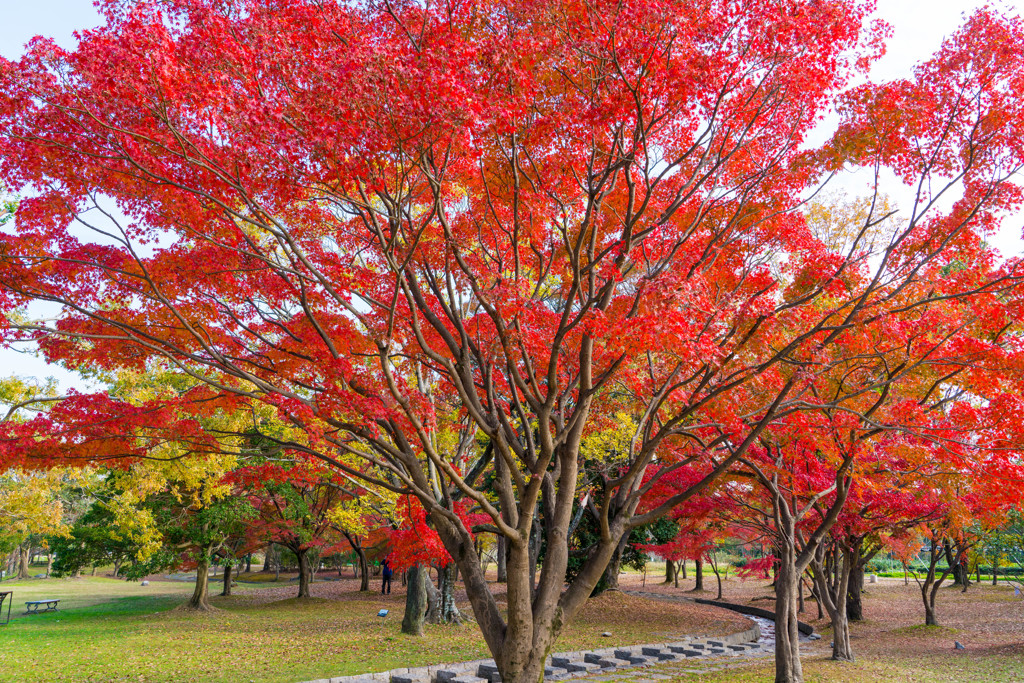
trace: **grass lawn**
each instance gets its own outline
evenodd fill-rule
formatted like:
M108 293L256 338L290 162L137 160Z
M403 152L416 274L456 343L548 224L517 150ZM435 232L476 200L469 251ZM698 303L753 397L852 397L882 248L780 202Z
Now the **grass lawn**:
M262 683L287 683L318 678L488 657L485 645L475 626L429 626L425 638L410 638L399 633L405 598L399 585L391 596L357 593L358 583L351 580L315 582L311 599L299 601L293 597L298 588L291 584L241 584L231 597L212 599L218 610L206 615L175 610L192 592L189 582L153 581L148 586L105 578L4 582L0 590L14 590L14 618L9 626L0 628L0 681L258 681ZM718 635L745 629L748 623L738 615L688 604L670 605L615 593L595 599L559 642L559 650L661 641L686 634ZM61 598L60 611L36 615L23 615L25 600ZM383 606L392 612L386 619L374 616ZM605 629L613 632L613 639L600 637ZM221 587L214 580L211 590Z
M14 619L9 627L0 627L0 681L251 681L288 683L326 677L488 657L476 626L429 626L425 639L408 638L399 632L405 596L397 583L393 596L357 593L358 582L348 579L313 583L313 599L298 601L294 581L242 583L231 597L212 599L218 610L208 615L175 610L192 591L188 581L153 581L147 586L100 577L72 580L44 579L0 583L0 590L15 590ZM848 665L828 661L828 623L814 621L813 601L803 616L824 634L804 659L807 683L944 682L1024 683L1024 601L1008 587L973 586L968 593L944 587L938 599L938 615L943 627L925 628L917 586L889 580L866 587L864 622L852 624L852 643L858 661ZM747 622L738 615L688 603L665 603L614 593L595 598L559 642L558 650L672 640L683 635L718 635L746 628ZM743 661L724 671L686 674L680 680L716 683L758 683L772 679L772 661ZM772 593L763 581L726 581L724 599L772 608ZM681 581L678 589L662 585L656 572L645 577L631 574L621 577L622 588L687 595L693 579ZM62 598L60 612L22 616L26 599ZM392 610L387 619L374 616L381 607ZM964 642L967 650L953 650L953 640ZM636 671L637 680L657 670ZM606 629L614 633L611 639L599 636Z

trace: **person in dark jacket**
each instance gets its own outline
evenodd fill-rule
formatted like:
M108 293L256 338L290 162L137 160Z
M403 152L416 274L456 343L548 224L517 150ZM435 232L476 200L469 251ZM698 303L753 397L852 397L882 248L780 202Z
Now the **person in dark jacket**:
M382 562L382 594L390 594L391 590L391 581L393 572L389 561L386 557Z

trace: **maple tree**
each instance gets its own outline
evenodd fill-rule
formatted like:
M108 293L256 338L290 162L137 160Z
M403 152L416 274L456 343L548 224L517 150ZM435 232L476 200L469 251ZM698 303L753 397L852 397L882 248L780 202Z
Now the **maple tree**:
M226 479L239 488L254 510L256 519L248 533L261 544L272 541L288 549L297 557L299 573L299 598L309 598L315 568L321 556L332 554L349 544L338 531L338 521L344 499L351 497L347 480L318 461L310 461L303 457L288 458L285 453L280 456L248 464L232 471Z
M774 569L776 639L775 644L776 681L802 681L803 677L799 648L798 594L801 578L839 517L851 490L850 468L855 459L856 447L844 434L849 430L826 416L802 413L763 432L759 444L741 460L754 484L731 487L730 495L743 515L741 523L755 530L770 545L773 553L760 564ZM848 628L843 611L830 611L834 636L834 658L847 659L852 658L842 647L848 639ZM848 577L843 575L842 591ZM743 571L754 569L749 564Z
M849 0L808 3L489 0L351 5L290 0L106 2L106 26L85 33L74 52L37 39L22 60L0 62L0 175L24 194L13 229L0 235L0 296L6 343L29 342L72 368L136 369L162 364L193 379L190 390L132 405L106 395L75 395L21 425L3 424L2 462L34 467L62 459L141 455L140 433L214 451L218 446L195 414L268 412L291 429L263 436L369 486L416 497L463 578L475 616L505 682L539 681L546 656L595 588L625 535L699 494L753 451L768 427L797 412L851 416L847 430L923 431L913 400L874 416L875 398L927 372L942 378L975 352L991 361L970 389L996 388L1012 354L1019 262L999 260L983 239L1022 198L1013 177L1020 169L1022 31L1019 22L982 10L907 80L842 89L879 52L884 29L864 26L868 5ZM824 176L853 165L894 173L918 193L886 240L865 238L891 211L875 200L840 247L815 235L800 208ZM471 531L455 510L468 499L506 541L507 611L501 610L482 574ZM581 483L594 488L599 538L567 588L568 533ZM639 514L641 499L666 475L693 467L703 476ZM615 423L629 425L629 437L597 459L580 456L584 441ZM843 117L836 136L819 149L807 148L808 134L832 107ZM1020 410L1011 391L967 432ZM34 300L61 306L53 322L23 317ZM546 552L535 577L540 535Z
M455 564L438 534L429 524L426 512L418 500L408 496L398 501L392 516L394 528L388 536L387 558L394 570L408 572L406 611L402 626L403 632L413 635L423 635L423 623L463 623L465 617L455 604ZM475 522L490 521L486 516L470 514L471 504L464 500L454 510L465 527L472 530ZM434 587L429 578L430 567L435 568L438 576L438 587Z
M1012 517L1021 502L1021 491L1019 485L1007 489L1006 478L979 470L979 463L961 463L959 467L947 468L925 481L924 488L942 503L936 513L915 528L924 543L925 569L923 579L914 571L914 577L919 586L925 613L925 625L939 625L936 607L936 598L943 583L952 573L965 592L969 584L969 558L984 539L983 528L999 526ZM1000 463L1000 470L1007 466Z
M685 573L685 562L693 559L695 563L695 592L704 590L703 564L706 560L711 563L717 579L717 599L721 599L721 579L715 557L716 544L726 537L732 525L731 521L736 515L736 509L728 495L722 495L717 486L675 507L661 522L661 529L654 529L652 542L642 546L644 551L656 554L666 560L666 583L673 583L677 588L681 570ZM706 474L696 467L674 471L665 477L658 477L658 482L643 499L641 509L658 507L662 501L690 488ZM648 476L658 475L656 467Z
M1011 440L990 413L969 409L963 388L948 387L934 403L928 399L938 381L930 370L923 378L911 373L870 399L874 407L853 419L843 414L817 415L805 411L770 427L741 461L757 486L732 486L726 488L744 514L745 524L757 530L771 547L776 597L776 681L801 680L797 625L799 576L810 570L818 603L828 613L833 631L833 659L853 660L848 621L860 615L860 588L865 564L883 547L883 534L905 535L918 526L948 515L948 502L938 490L949 490L952 481L972 481L977 489L1023 480L1018 449L1003 449ZM915 434L909 435L904 428L890 430L892 410L903 410L910 400L918 411ZM1005 508L1021 491L1014 484L1007 495L978 495L973 499L992 511ZM828 375L818 375L818 392L825 393L829 387ZM963 413L969 425L957 424L956 414ZM964 357L956 374L970 366ZM864 365L870 357L862 353L857 362ZM983 511L977 506L970 513L979 518ZM941 554L936 540L933 561Z

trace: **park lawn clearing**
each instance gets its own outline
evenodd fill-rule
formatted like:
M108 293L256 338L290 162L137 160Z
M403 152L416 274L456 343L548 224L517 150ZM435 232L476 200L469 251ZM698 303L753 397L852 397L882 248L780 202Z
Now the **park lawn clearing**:
M208 614L178 610L193 588L189 582L152 581L149 586L103 578L67 579L36 580L4 583L4 590L15 590L14 611L19 615L0 632L4 638L0 680L203 682L253 680L262 683L293 683L304 680L490 657L476 625L427 627L425 638L412 638L399 633L405 598L399 587L391 596L355 592L358 581L314 582L312 599L297 600L293 585L239 586L230 597L211 600L218 610ZM559 650L657 642L686 634L721 635L748 628L747 620L729 612L695 605L667 604L612 592L593 600L557 644ZM61 598L60 611L23 616L25 600ZM382 607L391 610L386 619L375 616ZM614 634L612 638L600 637L606 629Z
M895 655L880 657L861 657L854 663L835 662L822 655L805 658L803 662L805 683L876 683L883 681L890 683L1017 683L1021 681L1022 661L1020 656L1004 655L971 658L959 653L922 658ZM762 683L773 680L774 666L770 658L753 665L705 674L688 674L675 680L705 683Z
M813 624L823 637L809 648L814 653L803 656L805 683L1006 683L1024 682L1024 600L1008 585L972 584L966 593L949 584L941 589L935 604L940 627L926 627L919 589L915 581L890 580L864 586L864 622L851 622L851 641L856 661L848 664L829 660L831 634L827 620L816 621L815 603L809 599L800 618ZM774 678L774 662L771 658L729 662L726 670L684 674L676 680L712 683L762 683ZM732 579L725 583L723 600L773 609L774 597L766 581L756 580L740 581ZM679 590L648 581L644 590L684 596L694 581L681 581ZM632 576L623 582L626 590L640 589ZM707 663L695 662L687 667L698 670L708 668ZM954 641L961 641L967 649L954 650Z
M843 663L832 661L822 654L803 659L805 683L877 683L882 680L891 683L1017 683L1021 682L1022 660L1020 655L986 655L972 658L961 652L926 657L893 655L860 657L855 663ZM774 666L770 658L753 665L705 674L688 674L676 680L706 683L762 683L773 679Z

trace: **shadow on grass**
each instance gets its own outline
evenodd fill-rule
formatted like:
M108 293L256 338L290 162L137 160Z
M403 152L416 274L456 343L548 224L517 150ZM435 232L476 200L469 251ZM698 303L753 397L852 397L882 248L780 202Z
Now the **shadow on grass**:
M302 598L296 597L283 599L264 603L253 607L261 609L302 609L312 605L325 605L336 604L340 601L325 598L313 597Z
M126 596L107 599L102 602L35 614L13 613L9 627L13 631L31 631L39 627L53 627L64 628L77 626L98 621L114 623L123 618L128 617L148 616L169 611L183 602L181 596Z

